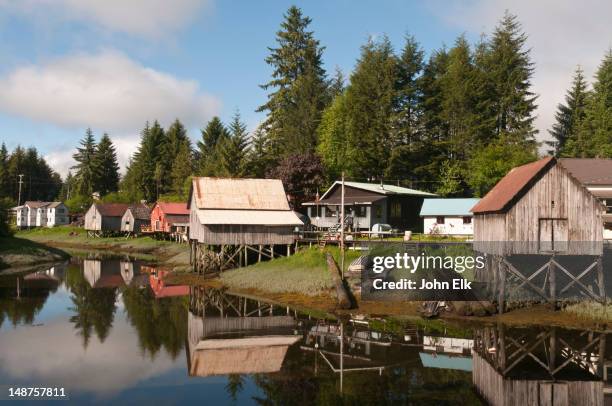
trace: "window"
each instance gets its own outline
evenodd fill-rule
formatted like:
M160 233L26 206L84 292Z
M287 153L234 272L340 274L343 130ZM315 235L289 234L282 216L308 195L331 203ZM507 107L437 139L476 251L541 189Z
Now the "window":
M402 213L401 207L401 203L396 201L391 203L390 212L390 217L395 218L401 218L401 211Z
M472 222L472 217L470 216L464 216L463 219L463 224L471 224Z
M355 217L366 217L367 215L367 206L362 205L358 205L354 207Z
M444 224L445 222L445 217L443 216L437 216L436 219L436 224Z
M375 215L376 218L381 218L382 216L382 207L380 205L376 205L372 207L374 207Z
M603 203L606 207L606 213L612 213L612 198L608 198L610 199L605 199L604 198Z
M338 206L327 206L326 215L326 217L337 217Z

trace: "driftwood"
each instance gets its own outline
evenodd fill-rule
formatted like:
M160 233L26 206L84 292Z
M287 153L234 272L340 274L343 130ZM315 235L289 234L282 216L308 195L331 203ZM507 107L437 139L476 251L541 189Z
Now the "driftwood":
M335 287L338 305L341 309L350 309L352 305L349 294L347 291L341 276L339 268L335 260L331 254L327 252L326 258L328 269L331 273L333 282Z

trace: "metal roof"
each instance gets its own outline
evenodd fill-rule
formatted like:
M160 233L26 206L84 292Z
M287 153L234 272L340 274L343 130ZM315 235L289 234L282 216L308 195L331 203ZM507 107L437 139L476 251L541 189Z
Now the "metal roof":
M177 202L157 202L156 205L160 207L161 211L166 214L183 215L189 215L189 211L187 207L187 203Z
M150 215L151 211L150 210L147 206L141 204L129 207L129 209L132 213L133 217L136 219L145 220L150 219Z
M40 208L45 207L53 203L54 202L36 201L26 201L23 206L27 206L31 208Z
M345 186L363 190L384 195L400 195L423 196L437 196L436 194L389 184L372 183L345 181ZM342 181L335 181L333 185L321 196L321 200L337 185L341 185Z
M503 177L471 210L474 214L481 213L503 212L509 209L515 201L523 195L528 189L532 181L545 171L556 163L556 159L552 157L547 157L537 161L514 168Z
M222 225L226 224L231 225L256 225L279 226L284 226L303 225L303 223L293 211L289 210L228 210L206 209L197 211L198 218L201 224L210 225Z
M564 158L559 159L559 163L569 171L578 181L587 186L601 186L612 185L612 159L571 158Z
M119 203L94 203L94 204L101 215L111 217L122 217L126 211L130 206L129 204Z
M424 199L423 205L420 212L420 216L472 216L470 209L481 200L477 198L442 198L440 199Z
M277 179L245 179L223 178L197 177L193 178L192 191L195 197L196 205L198 209L228 209L251 210L290 210L286 195L281 181Z

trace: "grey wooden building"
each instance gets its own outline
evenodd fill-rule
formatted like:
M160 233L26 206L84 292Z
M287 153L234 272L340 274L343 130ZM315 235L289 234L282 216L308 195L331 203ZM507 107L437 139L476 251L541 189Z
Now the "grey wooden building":
M304 224L291 209L281 181L274 179L241 179L198 177L193 179L188 202L189 216L189 238L192 250L192 260L196 266L201 265L205 255L215 252L222 256L220 267L235 260L239 254L242 259L238 263L246 262L248 251L255 252L260 260L261 256L271 257L280 253L279 246L284 246L289 254L290 245L295 241L295 228Z
M129 204L117 203L93 203L86 213L84 223L84 228L88 231L88 235L96 236L106 233L121 232L122 218L126 211L130 206Z
M419 215L424 198L437 196L435 194L394 185L377 183L345 182L345 215L352 220L352 228L356 230L370 230L374 224L388 224L397 229L402 230L422 231L422 224ZM307 208L307 213L313 225L320 228L326 228L331 227L339 221L341 206L341 181L336 181L319 199L312 202L302 204Z
M535 162L514 168L503 178L472 209L474 216L474 250L487 256L487 268L477 272L477 279L491 283L491 288L498 297L498 303L502 311L506 297L515 297L517 301L526 300L525 289L534 294L534 300L556 301L566 299L570 295L583 295L593 300L604 301L606 296L603 267L603 214L606 207L554 157L546 157ZM519 281L507 286L509 279Z
M142 226L149 226L150 220L151 211L146 205L142 204L129 206L123 215L121 221L121 231L126 232L132 234L140 234L142 230Z

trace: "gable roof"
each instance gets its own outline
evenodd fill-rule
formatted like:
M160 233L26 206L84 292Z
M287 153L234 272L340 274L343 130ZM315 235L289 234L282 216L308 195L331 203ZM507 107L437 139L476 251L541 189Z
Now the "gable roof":
M53 203L54 202L35 201L26 201L23 206L27 206L35 209L45 207Z
M290 210L284 188L281 181L277 179L244 179L226 178L194 177L190 193L190 202L193 195L197 209L223 209L246 210Z
M187 203L177 202L157 202L156 205L160 207L163 212L168 215L189 215L189 210L187 207Z
M476 198L443 198L439 199L424 199L424 201L420 212L420 216L471 216L470 209L479 202L480 199Z
M135 219L144 220L149 220L150 218L150 209L146 206L142 204L137 204L139 205L135 205L128 208L132 213L132 214Z
M101 215L111 217L122 217L125 212L130 206L129 204L119 203L94 203L94 204Z
M601 186L612 185L612 159L573 158L559 158L559 163L564 167L581 183L586 186Z
M503 212L510 208L514 202L520 198L527 191L530 186L540 175L546 171L556 163L556 159L552 157L547 157L537 161L514 168L503 177L471 210L474 214L481 213Z
M396 195L419 196L438 196L434 194L414 189L388 184L372 183L345 181L345 187L350 187L367 191L383 195ZM324 199L336 186L341 186L342 182L340 181L335 181L329 189L322 195L320 199Z

